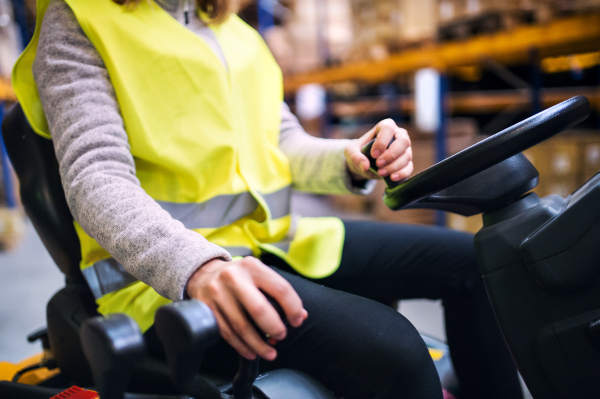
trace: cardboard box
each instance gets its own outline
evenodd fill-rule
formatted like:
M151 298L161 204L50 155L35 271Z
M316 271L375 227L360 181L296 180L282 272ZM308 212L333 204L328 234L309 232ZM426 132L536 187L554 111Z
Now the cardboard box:
M568 196L580 186L580 180L575 176L570 176L570 177L547 179L541 181L534 191L541 197L543 197L551 194L555 194L559 195L564 198Z
M559 140L551 143L550 150L549 166L547 165L549 174L555 177L562 178L569 176L576 176L580 171L581 164L580 153L580 144L576 141Z
M366 214L370 212L370 209L375 199L369 196L357 195L329 195L328 199L332 206L337 209L345 212L357 214Z
M483 226L482 216L478 215L467 217L451 213L446 213L446 226L449 228L454 230L468 232L474 234L478 232Z
M540 174L540 182L538 187L534 190L538 195L543 196L550 194L569 195L576 189L600 170L600 132L593 130L588 131L572 131L563 133L523 152L534 165Z
M322 68L328 63L336 64L345 60L353 45L353 27L351 10L349 0L304 0L294 2L292 17L287 21L284 29L287 31L286 40L290 47L288 57L292 57L292 62L286 62L286 73L297 73Z
M504 12L519 6L515 1L499 0L440 0L438 8L440 21L445 22L477 16L484 13L491 12Z
M554 17L555 11L553 1L543 0L440 0L438 11L439 23L438 37L440 41L461 40L482 34L491 33L505 29L511 29L519 25L531 23L547 23Z
M386 58L391 54L413 46L436 41L437 35L437 0L408 1L404 0L352 0L353 40L352 48L348 55L347 61L355 61L369 59L381 60Z
M581 185L595 175L600 171L600 134L596 131L588 131L586 135L581 140L582 149L581 150L582 156L581 160L583 161L581 176Z
M0 208L0 251L15 249L24 236L25 230L24 217L22 211L17 208L13 209L5 208Z
M571 188L576 187L579 180L578 146L573 142L567 142L561 138L554 138L527 150L524 153L529 160L535 166L539 173L539 184L533 191L541 197L551 194L558 194L562 196Z

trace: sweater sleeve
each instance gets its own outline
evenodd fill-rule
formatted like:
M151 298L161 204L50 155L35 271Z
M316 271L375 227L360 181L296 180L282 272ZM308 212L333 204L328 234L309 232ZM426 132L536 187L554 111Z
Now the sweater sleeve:
M231 257L226 250L209 242L199 234L187 229L159 206L141 187L135 173L135 165L113 87L102 59L82 30L69 6L62 0L53 0L47 10L43 23L33 72L53 141L67 202L75 220L132 275L152 287L161 295L173 300L183 299L188 280L198 267L215 257L230 261Z
M289 159L292 176L293 186L298 190L321 194L366 194L372 191L376 183L375 179L356 183L350 177L343 151L351 140L340 140L317 138L306 133L295 116L291 112L287 104L282 103L279 147Z

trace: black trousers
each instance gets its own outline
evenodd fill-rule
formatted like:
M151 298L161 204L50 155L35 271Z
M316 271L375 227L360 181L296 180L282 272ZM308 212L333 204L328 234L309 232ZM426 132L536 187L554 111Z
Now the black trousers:
M289 281L302 299L309 316L301 327L289 331L286 339L278 344L278 358L273 362L261 361L263 370L285 367L299 369L315 377L331 389L340 398L442 398L439 379L426 347L416 330L408 320L387 305L394 300L420 298L441 299L444 307L446 332L452 358L462 389L460 399L521 399L522 395L516 369L500 333L477 268L471 235L435 227L355 221L346 221L346 235L340 267L331 277L312 281L300 276L279 258L269 255L263 257L263 262L271 266ZM204 364L233 374L236 370L238 355L222 340L218 345L210 349Z

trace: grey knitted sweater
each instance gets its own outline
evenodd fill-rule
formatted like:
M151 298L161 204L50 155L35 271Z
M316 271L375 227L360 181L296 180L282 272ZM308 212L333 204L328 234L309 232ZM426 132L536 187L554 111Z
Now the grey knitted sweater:
M53 140L67 202L75 220L133 276L151 286L161 295L173 300L183 299L187 281L200 266L214 258L231 259L230 254L222 248L209 242L199 234L187 229L164 210L141 188L135 172L135 165L113 87L106 68L99 54L81 29L73 13L64 0L53 0L48 7L42 26L33 72ZM369 190L353 186L346 167L343 151L348 142L344 140L327 140L312 137L304 132L286 104L282 104L280 148L290 160L294 188L315 193L361 193ZM224 57L214 34L194 14L190 12L189 28L205 40L226 66ZM156 0L158 4L180 22L184 24L182 0Z

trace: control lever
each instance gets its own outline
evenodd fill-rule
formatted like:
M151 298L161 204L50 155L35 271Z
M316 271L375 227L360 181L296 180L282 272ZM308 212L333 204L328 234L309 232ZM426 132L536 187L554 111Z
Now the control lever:
M376 159L371 156L371 149L376 139L373 139L363 147L361 151L368 159L370 163L370 169L373 173L377 174L379 168L376 164ZM396 182L391 179L391 175L383 177L387 187L392 187L398 184L400 182ZM389 148L391 144L395 141L395 137L393 137L386 148Z
M239 355L239 368L233 380L232 394L234 399L252 399L252 386L259 374L260 359L258 356L253 360L249 360Z
M90 366L95 383L102 399L123 399L125 390L130 379L133 368L145 356L145 348L143 338L137 323L124 314L114 314L104 317L100 316L89 319L82 324L80 335L84 354Z
M233 382L232 392L235 399L252 399L252 387L254 382L259 375L260 357L257 356L254 360L249 360L241 356L240 355L239 368L235 376ZM275 300L266 294L265 295L270 303L276 310L288 331L291 327L283 310ZM268 343L269 337L264 333L263 337ZM261 334L261 330L253 323L255 329Z
M198 373L205 350L218 341L219 335L218 325L212 312L208 306L200 301L193 299L173 303L159 308L156 313L154 326L157 334L163 345L170 371L171 377L177 389L183 393L196 398L207 399L221 399L220 390L213 384L200 377Z

